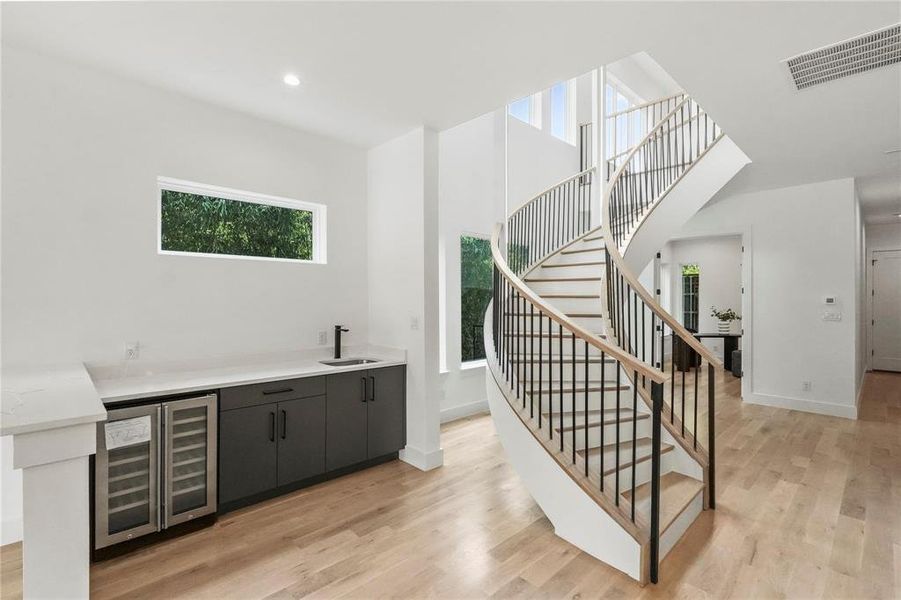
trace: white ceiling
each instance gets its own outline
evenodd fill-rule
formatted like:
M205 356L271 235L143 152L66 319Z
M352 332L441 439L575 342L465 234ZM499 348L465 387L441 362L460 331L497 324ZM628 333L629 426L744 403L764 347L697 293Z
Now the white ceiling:
M362 146L372 146L421 125L441 130L475 117L533 91L644 49L710 112L753 161L729 186L729 192L746 191L834 178L859 177L859 192L868 212L891 204L892 187L879 182L901 172L901 154L883 152L901 146L901 64L891 66L797 92L780 59L901 21L901 2L689 2L421 3L184 2L6 3L2 5L2 42L66 58L295 127L343 139ZM287 71L298 73L302 86L290 89L280 81Z

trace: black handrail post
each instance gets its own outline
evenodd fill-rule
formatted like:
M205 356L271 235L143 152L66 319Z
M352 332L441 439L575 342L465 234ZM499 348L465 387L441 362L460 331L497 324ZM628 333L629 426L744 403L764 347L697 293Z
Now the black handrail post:
M713 364L708 364L708 507L715 510L715 368Z
M660 510L661 426L661 416L663 400L663 385L659 382L652 382L651 390L652 402L652 437L651 494L650 553L650 581L656 584L658 580L659 556Z

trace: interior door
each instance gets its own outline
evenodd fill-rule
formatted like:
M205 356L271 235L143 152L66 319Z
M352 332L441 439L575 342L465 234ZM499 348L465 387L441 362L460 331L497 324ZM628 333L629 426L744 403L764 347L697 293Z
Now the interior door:
M873 286L872 305L873 309L872 336L872 350L871 365L873 369L896 371L901 371L901 249L890 251L874 251L872 268Z
M278 456L277 465L279 486L288 484L321 474L325 471L326 441L326 395L310 397L278 402Z
M216 396L212 394L201 397L169 402L162 404L166 436L165 518L164 527L168 527L197 517L215 512L217 504L216 432L217 428L217 415Z
M100 548L145 535L159 530L158 451L160 405L155 404L109 411L107 421L97 425L97 449L95 463L95 548Z

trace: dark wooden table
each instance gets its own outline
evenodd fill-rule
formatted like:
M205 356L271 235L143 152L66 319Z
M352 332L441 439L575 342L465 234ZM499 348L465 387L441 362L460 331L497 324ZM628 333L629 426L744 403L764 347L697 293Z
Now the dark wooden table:
M724 341L724 359L723 361L725 370L732 371L732 352L738 349L738 341L742 334L722 333L706 333L700 332L691 334L700 341L703 338L722 338Z

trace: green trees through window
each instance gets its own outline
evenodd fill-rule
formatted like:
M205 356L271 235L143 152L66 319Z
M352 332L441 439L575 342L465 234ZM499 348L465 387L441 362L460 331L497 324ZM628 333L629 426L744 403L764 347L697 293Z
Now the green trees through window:
M165 251L303 260L313 260L313 212L305 210L162 189L161 194L161 250Z
M492 291L492 260L489 240L471 236L461 236L461 358L463 362L484 359L483 326L485 312L491 299Z

